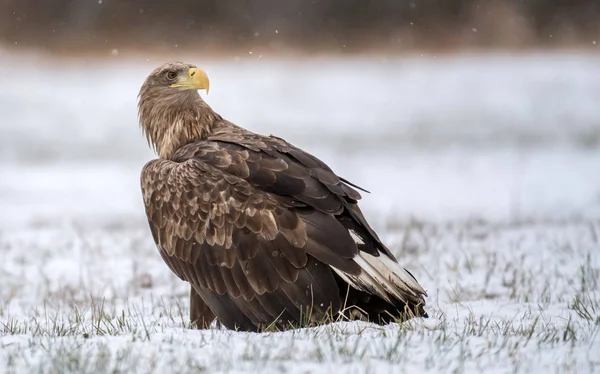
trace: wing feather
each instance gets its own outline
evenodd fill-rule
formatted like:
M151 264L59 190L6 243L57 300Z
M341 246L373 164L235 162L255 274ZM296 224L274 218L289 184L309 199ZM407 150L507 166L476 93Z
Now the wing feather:
M313 319L323 317L328 309L340 310L342 299L334 272L353 287L376 295L393 303L393 299L421 302L424 291L413 278L409 279L370 227L356 204L361 195L318 159L274 137L254 137L221 134L213 139L194 143L181 148L171 160L153 160L144 167L141 181L145 206L153 237L165 262L182 279L188 281L220 320L228 327L249 329L248 320L256 327L267 325L275 318L281 319L282 326L289 322L297 322L301 315L310 314Z

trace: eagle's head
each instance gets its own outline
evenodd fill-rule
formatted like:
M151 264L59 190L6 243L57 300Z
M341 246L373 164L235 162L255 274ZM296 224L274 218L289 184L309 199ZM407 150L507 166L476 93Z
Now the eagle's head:
M204 90L209 91L209 80L207 74L202 70L193 65L180 62L168 62L151 72L144 82L139 93L138 111L140 125L149 142L162 158L169 158L180 147L200 138L206 134L215 118L215 114L199 95L197 90Z
M152 71L145 81L140 90L140 99L155 97L178 99L182 100L197 92L198 89L209 91L209 80L207 74L202 70L193 65L180 62L168 62Z

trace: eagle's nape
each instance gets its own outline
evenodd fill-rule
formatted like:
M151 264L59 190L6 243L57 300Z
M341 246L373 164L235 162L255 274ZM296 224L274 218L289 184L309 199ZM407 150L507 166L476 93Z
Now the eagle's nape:
M170 62L152 72L140 90L139 112L142 129L159 154L159 159L151 161L143 168L141 181L144 201L152 234L162 257L173 272L191 285L190 316L193 325L205 329L215 317L228 328L254 331L272 328L285 329L344 319L364 319L381 324L427 315L424 309L426 292L409 272L401 267L370 226L357 205L360 195L353 184L339 177L322 161L277 137L258 135L232 124L214 112L198 95L196 89L208 89L208 78L204 72L191 65Z

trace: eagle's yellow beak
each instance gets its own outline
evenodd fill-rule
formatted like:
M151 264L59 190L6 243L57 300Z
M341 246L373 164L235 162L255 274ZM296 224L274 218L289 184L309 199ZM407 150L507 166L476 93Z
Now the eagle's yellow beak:
M210 85L208 77L206 73L202 70L198 68L190 68L187 73L187 76L180 78L178 82L170 85L174 88L192 89L196 90L201 89L205 89L208 95Z

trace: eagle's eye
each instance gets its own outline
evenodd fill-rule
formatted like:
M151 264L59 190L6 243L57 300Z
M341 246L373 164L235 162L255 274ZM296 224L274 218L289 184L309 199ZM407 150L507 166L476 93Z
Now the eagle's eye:
M176 72L172 71L168 71L166 74L166 78L169 80L175 80L177 78L178 74Z

